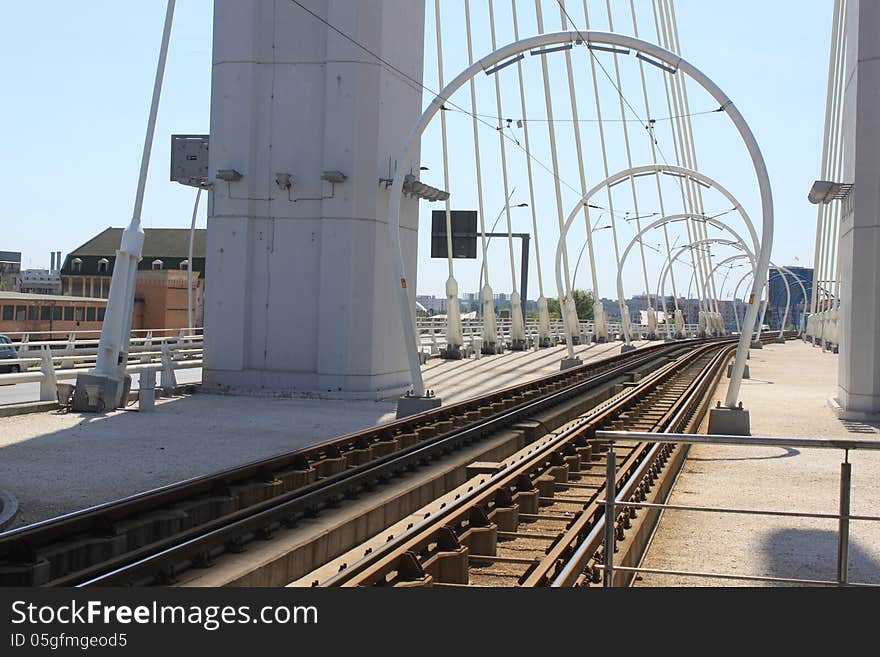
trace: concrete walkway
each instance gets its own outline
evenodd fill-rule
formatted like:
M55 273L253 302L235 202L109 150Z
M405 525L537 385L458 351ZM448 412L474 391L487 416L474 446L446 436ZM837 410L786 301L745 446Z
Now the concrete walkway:
M159 401L153 414L122 411L101 415L70 413L47 413L0 418L0 489L7 489L19 498L21 512L14 526L26 524L161 486L297 449L394 419L397 403L306 398L243 397L199 394ZM565 347L556 347L535 352L510 352L477 360L450 361L430 360L424 368L426 384L448 404L557 372ZM576 347L585 362L619 353L620 343Z
M666 510L643 564L647 568L821 580L836 579L837 521L702 513ZM693 446L669 500L670 504L751 509L838 513L840 463L844 455L840 451L706 446ZM875 425L838 420L825 402L836 393L837 357L796 340L782 345L767 345L763 350L751 351L751 380L744 382L741 397L751 416L752 435L803 437L849 437L880 440L880 429ZM852 522L850 545L850 581L880 584L880 522ZM849 457L852 464L852 514L880 516L880 452L853 452ZM756 582L645 574L636 586L756 586ZM724 378L715 396L721 398L727 386Z

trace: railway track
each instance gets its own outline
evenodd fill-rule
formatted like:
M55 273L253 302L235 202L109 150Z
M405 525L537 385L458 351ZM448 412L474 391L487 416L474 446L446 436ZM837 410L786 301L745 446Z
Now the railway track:
M604 459L610 445L594 439L597 429L679 432L695 431L705 412L710 393L736 345L718 343L701 346L653 373L628 390L596 408L577 425L536 444L511 465L484 477L442 508L350 563L340 563L335 574L313 581L312 586L333 587L394 586L507 586L528 587L551 586L581 586L600 581L604 532L605 467L598 462ZM616 492L619 499L646 500L659 485L665 467L675 454L676 445L619 442L614 445L616 461ZM634 508L628 508L613 519L617 541L624 541L637 516Z
M0 586L171 583L182 568L209 565L219 553L241 551L249 540L269 537L277 527L289 526L402 473L424 466L433 460L611 383L641 368L648 368L693 349L701 340L649 346L631 353L614 356L533 381L416 416L320 443L315 446L161 488L0 534Z

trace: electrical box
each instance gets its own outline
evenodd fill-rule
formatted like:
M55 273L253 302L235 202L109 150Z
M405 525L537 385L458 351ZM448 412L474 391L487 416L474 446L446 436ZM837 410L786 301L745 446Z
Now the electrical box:
M200 187L208 183L208 169L209 135L171 135L171 181L190 186Z
M477 259L477 211L451 211L450 215L452 231L452 240L453 258L460 259ZM446 215L445 210L434 210L432 213L431 258L447 258Z

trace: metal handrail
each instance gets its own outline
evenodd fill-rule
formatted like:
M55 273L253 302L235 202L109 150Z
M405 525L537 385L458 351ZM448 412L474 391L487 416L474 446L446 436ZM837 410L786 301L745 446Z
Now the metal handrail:
M848 459L850 450L880 451L880 441L845 438L810 438L657 433L632 431L596 431L597 439L614 441L628 440L662 443L744 446L749 447L766 447L844 450L844 460L841 464L839 510L837 514L724 507L709 507L660 503L635 502L622 496L599 501L607 508L605 524L612 525L618 510L625 507L681 511L779 517L799 517L817 519L838 519L837 580L816 580L722 573L715 573L615 566L613 560L615 537L611 536L611 545L605 548L605 564L594 566L604 572L605 586L613 586L613 575L615 570L628 573L647 573L777 583L790 583L811 585L863 586L848 581L850 521L880 522L878 516L854 515L850 514L851 488L851 464ZM614 465L609 456L608 477L614 476Z

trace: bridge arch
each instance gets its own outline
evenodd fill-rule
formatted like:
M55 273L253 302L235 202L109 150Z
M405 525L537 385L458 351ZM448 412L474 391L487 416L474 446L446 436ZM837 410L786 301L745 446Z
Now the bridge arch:
M656 45L634 37L609 32L571 30L542 34L519 40L496 50L467 68L439 92L410 131L397 162L397 168L390 190L388 217L388 230L393 282L398 291L399 308L413 387L413 394L422 398L425 393L416 341L417 337L414 319L411 312L404 261L400 245L400 209L404 178L413 159L420 137L432 119L451 95L481 71L491 75L493 68L509 59L520 57L527 51L537 50L537 56L546 56L540 50L549 46L595 44L624 48L655 59L669 67L674 74L681 72L695 81L718 102L721 110L727 113L741 137L753 163L761 198L763 219L761 248L758 263L760 278L764 276L769 265L773 231L773 204L771 187L765 161L752 131L736 106L713 81L695 66L680 56ZM741 339L726 400L728 407L735 407L749 344ZM757 315L757 308L750 305L745 324L753 325Z

